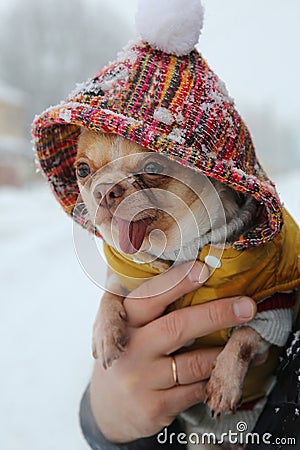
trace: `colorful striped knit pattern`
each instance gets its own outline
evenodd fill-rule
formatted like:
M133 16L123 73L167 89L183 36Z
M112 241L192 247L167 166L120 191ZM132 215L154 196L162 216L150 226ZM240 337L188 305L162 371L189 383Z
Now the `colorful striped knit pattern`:
M65 211L84 227L93 230L92 225L76 205L79 192L73 165L77 149L77 141L81 127L100 132L118 134L146 148L160 153L180 163L219 181L242 193L251 195L264 206L264 211L258 226L239 238L235 243L236 248L241 249L260 245L274 238L280 231L282 224L281 205L274 186L261 167L257 159L249 131L234 106L233 100L229 97L224 84L209 67L201 55L195 50L186 56L178 57L155 50L145 43L139 42L130 46L118 55L118 60L99 72L96 76L80 86L71 94L67 101L42 113L34 122L32 132L40 167Z

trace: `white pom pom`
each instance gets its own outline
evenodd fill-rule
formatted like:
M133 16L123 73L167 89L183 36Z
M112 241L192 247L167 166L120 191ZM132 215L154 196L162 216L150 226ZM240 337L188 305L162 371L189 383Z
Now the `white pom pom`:
M170 54L181 56L189 54L198 42L203 25L204 9L200 0L139 0L139 6L136 18L136 27L143 40L149 43L152 47Z

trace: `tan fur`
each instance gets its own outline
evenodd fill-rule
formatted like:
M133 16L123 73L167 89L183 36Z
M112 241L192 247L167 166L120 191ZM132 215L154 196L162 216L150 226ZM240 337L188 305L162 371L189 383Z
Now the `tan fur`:
M147 152L142 147L119 136L108 134L101 134L94 132L83 130L79 138L77 155L76 160L88 160L95 171L104 166L112 161L116 161L124 156L135 155L140 152ZM122 161L116 167L122 169Z
M162 232L166 239L165 254L188 244L200 233L204 236L213 227L226 230L226 222L234 221L234 217L240 212L237 194L225 186L204 176L143 148L121 137L110 135L102 135L84 130L79 139L76 166L83 162L87 163L91 169L90 175L84 180L77 178L82 198L94 223L100 230L107 243L118 248L118 233L113 220L114 214L125 220L151 218L152 222L148 228L141 248L134 258L148 262L150 243L149 238L151 231L151 256L159 255L162 244L161 240ZM267 349L266 342L250 327L234 330L226 346L217 359L207 389L208 403L216 415L229 411L235 411L241 396L243 382L250 363L256 355ZM127 341L126 314L123 305L123 297L125 293L115 276L108 278L108 290L113 290L115 294L108 292L103 296L94 326L93 347L94 356L102 359L103 364L106 368L125 351ZM146 187L141 188L134 174L141 171L148 161L159 161L164 167L164 174L154 176L143 174L142 179ZM158 259L151 264L161 267L168 267L164 261ZM160 233L152 233L159 228ZM227 376L230 370L230 382ZM125 201L126 207L121 207Z
M164 233L167 245L165 251L167 252L185 245L200 233L195 228L195 221L201 233L205 234L212 227L220 226L236 214L238 208L231 190L216 182L208 183L207 178L161 156L147 151L140 146L123 138L110 135L102 135L84 130L79 138L76 166L81 162L87 162L92 170L91 176L83 182L79 181L80 192L92 219L101 230L101 234L110 245L115 245L112 236L112 229L116 241L117 233L111 221L111 215L105 208L99 207L99 203L95 202L91 194L98 184L113 184L121 180L120 184L126 191L121 200L127 197L128 201L124 210L118 208L118 214L125 218L127 213L134 214L134 211L144 211L144 215L152 217L153 222L149 227L142 247L136 258L143 261L147 260L147 249L151 247L152 255L158 255L163 244L162 240L162 234L152 233L151 238L151 246L148 238L152 231L158 229ZM155 188L155 196L158 203L153 206L153 200L149 201L144 195L142 191L126 180L133 170L141 170L144 162L153 159L163 160L165 172L173 177L157 177L151 186L151 180L147 180L150 188ZM210 205L209 214L204 204ZM116 208L112 207L110 213L115 213ZM166 197L164 191L173 194ZM215 200L221 196L222 203ZM223 205L225 214L220 210ZM140 213L135 219L142 218ZM117 208L120 202L116 202Z

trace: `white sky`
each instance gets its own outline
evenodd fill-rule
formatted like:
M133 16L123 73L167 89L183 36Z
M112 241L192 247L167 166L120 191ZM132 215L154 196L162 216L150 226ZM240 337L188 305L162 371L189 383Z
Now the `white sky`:
M297 127L300 122L300 97L298 85L300 78L300 64L299 60L300 48L300 0L203 0L206 9L204 29L198 47L205 57L210 65L226 83L231 95L236 101L237 106L242 112L248 108L260 106L266 107L279 117ZM138 0L89 0L99 3L105 3L117 11L130 26L132 30L132 39L135 35L134 20ZM2 9L8 7L12 0L0 0L0 15ZM184 6L186 0L182 0Z
M293 169L299 164L300 152L300 98L298 86L300 78L300 64L299 60L300 48L300 0L202 0L205 6L205 23L198 47L207 60L209 64L226 84L231 96L235 99L236 106L251 131L257 152L267 170L271 173ZM136 33L134 23L138 0L82 0L88 9L93 10L93 3L101 6L97 10L100 28L103 21L111 21L111 33L107 33L107 40L99 42L99 53L106 47L113 48L109 40L111 35L117 33L120 41L126 44L129 39L134 39ZM26 5L42 3L47 17L47 5L54 0L19 0ZM0 0L0 20L5 9L11 8L16 0ZM114 60L116 51L120 49L112 50L107 62ZM111 8L117 14L106 17L107 8ZM56 0L66 2L70 7L70 17L73 0ZM120 26L122 19L128 27ZM184 9L187 0L181 0ZM86 37L82 35L83 42ZM167 5L172 2L167 0Z
M300 79L300 65L299 61L300 49L300 0L204 0L206 12L204 29L198 47L205 57L210 65L226 83L231 94L235 99L238 106L266 105L287 121L300 122L300 96L298 86ZM132 27L134 37L134 16L138 0L101 0L107 2L114 8L119 10L124 18Z

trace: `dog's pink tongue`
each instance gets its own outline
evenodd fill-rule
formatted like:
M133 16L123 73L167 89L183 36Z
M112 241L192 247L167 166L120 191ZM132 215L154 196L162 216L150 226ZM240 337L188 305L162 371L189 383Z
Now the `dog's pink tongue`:
M119 240L119 244L122 251L127 254L131 254L135 253L139 250L142 245L146 232L147 227L151 221L150 219L145 219L133 222L133 221L129 222L120 218L117 219L118 224Z

